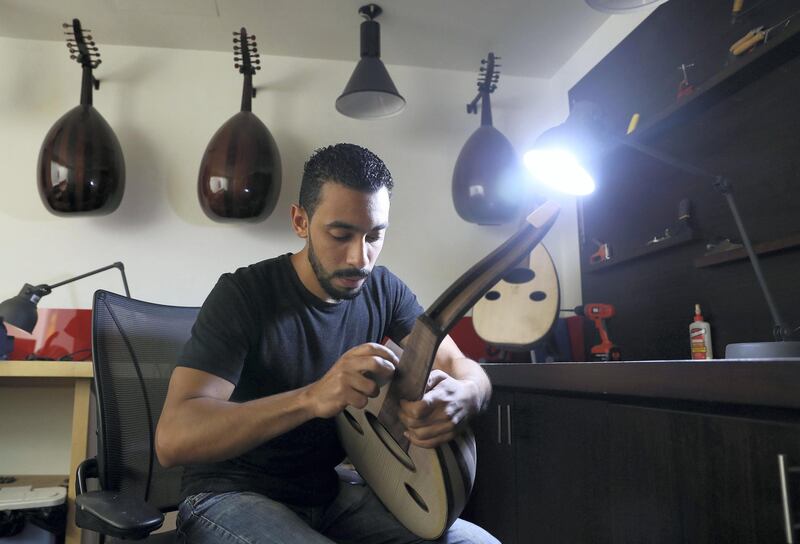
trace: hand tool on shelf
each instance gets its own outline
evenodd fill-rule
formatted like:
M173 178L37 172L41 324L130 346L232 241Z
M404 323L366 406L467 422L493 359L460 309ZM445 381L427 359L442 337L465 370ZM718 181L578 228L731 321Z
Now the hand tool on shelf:
M611 259L611 250L610 246L606 243L596 239L591 240L597 245L597 249L594 253L590 255L589 261L591 265L594 265Z

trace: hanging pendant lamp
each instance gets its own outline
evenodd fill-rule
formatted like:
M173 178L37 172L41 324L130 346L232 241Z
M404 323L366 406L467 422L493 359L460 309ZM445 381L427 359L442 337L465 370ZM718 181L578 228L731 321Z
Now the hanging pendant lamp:
M248 35L244 27L239 32L234 32L234 53L235 67L243 76L241 111L232 117L215 132L206 149L202 159L198 177L198 197L202 208L207 217L217 222L242 221L258 222L269 216L275 208L281 187L281 159L275 140L263 122L251 111L252 99L257 95L252 85L252 77L261 66L254 35Z
M405 107L406 101L399 93L380 58L380 26L374 19L382 13L382 8L375 4L368 4L360 8L359 13L367 19L361 23L360 38L360 48L361 58L343 92L336 100L336 109L343 115L357 119L370 119L388 117L399 114Z
M457 214L466 221L482 225L497 225L515 220L524 196L521 185L521 169L517 155L510 141L492 125L490 95L496 88L499 77L497 59L492 52L482 61L478 84L479 94L467 107L467 113L477 113L478 102L481 101L481 125L467 140L461 150L455 164L452 181L452 195Z
M595 10L606 13L619 14L630 13L644 8L662 0L585 0L586 4Z
M38 190L45 207L54 214L62 216L79 215L103 215L113 212L119 205L123 197L125 182L125 170L124 159L118 139L107 122L92 105L92 89L99 89L100 82L94 78L92 71L101 63L98 50L88 30L82 28L79 19L73 19L72 24L63 23L68 35L67 44L72 58L83 67L80 105L67 112L49 130L40 149L37 170Z

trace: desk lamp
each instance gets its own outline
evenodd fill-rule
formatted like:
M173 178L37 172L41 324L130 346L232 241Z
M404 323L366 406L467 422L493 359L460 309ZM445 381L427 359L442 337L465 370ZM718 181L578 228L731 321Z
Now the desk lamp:
M128 285L123 263L116 262L112 264L63 281L52 285L42 284L34 286L26 283L19 294L0 303L0 318L13 325L29 333L33 331L38 319L37 304L41 298L51 293L53 289L115 267L121 272L126 297L130 297Z
M533 148L523 156L523 162L536 179L552 188L575 195L584 195L593 192L596 183L586 166L614 147L625 146L636 150L676 169L711 181L715 189L724 196L732 214L756 278L772 317L774 342L739 343L726 346L726 358L779 358L800 357L800 341L787 341L793 332L780 315L763 274L759 259L753 248L737 208L733 194L731 181L724 176L710 173L636 141L631 137L623 138L611 133L602 122L602 111L596 104L589 102L577 102L573 106L569 116L565 122L544 132L538 139Z

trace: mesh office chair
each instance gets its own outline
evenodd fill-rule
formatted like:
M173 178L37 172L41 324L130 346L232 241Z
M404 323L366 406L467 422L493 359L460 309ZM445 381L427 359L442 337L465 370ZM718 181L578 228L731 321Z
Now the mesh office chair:
M165 513L177 509L182 468L161 468L155 455L155 428L163 406L171 374L200 308L167 306L144 302L101 290L96 292L93 306L92 329L94 380L98 414L98 457L86 460L79 466L77 476L76 525L117 539L139 539L147 537L147 543L175 542L175 532L147 536L162 525ZM101 491L87 491L87 478L98 478Z

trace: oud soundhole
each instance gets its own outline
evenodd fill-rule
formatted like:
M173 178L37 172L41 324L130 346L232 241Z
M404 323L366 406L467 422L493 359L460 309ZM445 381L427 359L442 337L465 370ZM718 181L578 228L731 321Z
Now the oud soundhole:
M400 463L404 465L409 470L413 472L416 470L415 464L407 453L395 440L375 415L367 411L366 417L372 428L384 445Z
M405 487L407 491L411 497L419 507L427 513L430 511L427 505L418 492L412 487L407 483L405 483Z
M350 414L348 410L344 410L343 413L345 417L348 422L359 434L363 436L364 432L361 426L352 414Z

